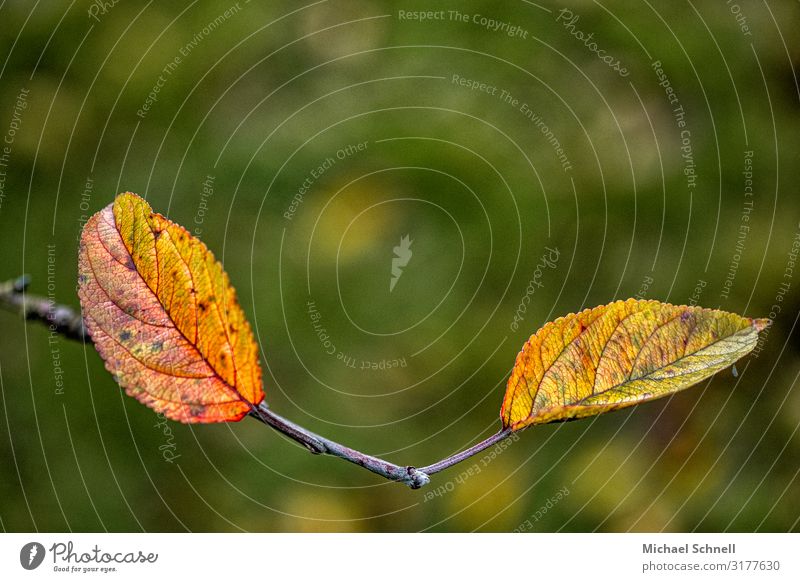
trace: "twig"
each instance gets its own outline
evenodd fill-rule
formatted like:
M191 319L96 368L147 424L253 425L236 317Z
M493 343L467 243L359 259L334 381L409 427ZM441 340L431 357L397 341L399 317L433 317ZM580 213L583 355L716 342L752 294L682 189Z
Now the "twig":
M455 454L436 463L419 469L418 470L428 475L436 473L446 469L492 446L510 436L513 432L509 429L504 429L482 441L463 451Z
M6 309L20 313L27 320L41 321L47 324L50 330L61 334L68 338L78 340L91 341L84 327L81 315L70 307L58 304L53 299L27 294L27 289L30 283L30 278L27 274L16 279L0 284L0 305Z
M305 446L315 454L329 454L363 467L390 480L404 483L413 489L417 489L429 483L430 479L426 473L411 466L400 466L379 458L368 455L325 438L297 425L273 412L263 401L251 415L261 421Z
M509 436L511 431L506 429L463 451L431 465L419 469L412 466L401 466L342 445L312 432L278 415L263 402L252 408L251 416L304 446L315 454L326 454L338 457L391 480L403 483L415 490L429 483L430 475L446 469L482 451ZM92 341L85 328L80 313L67 306L58 304L48 298L27 294L30 278L26 275L17 279L0 284L0 306L22 314L26 320L41 321L47 324L51 331L59 333L70 339L81 340L88 343Z

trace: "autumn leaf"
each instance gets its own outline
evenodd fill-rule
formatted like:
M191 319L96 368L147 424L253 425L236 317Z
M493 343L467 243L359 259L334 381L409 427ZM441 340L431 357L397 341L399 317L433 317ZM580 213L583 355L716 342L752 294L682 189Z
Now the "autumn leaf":
M696 384L732 364L755 348L759 332L769 324L769 320L745 318L735 314L697 307L678 306L652 301L630 299L568 315L545 325L528 340L519 354L509 380L501 411L504 429L518 430L530 425L576 419L619 409L668 395Z
M264 398L257 344L226 273L205 245L180 226L153 212L147 202L135 194L126 193L118 196L114 202L90 218L82 232L79 254L79 295L86 327L107 368L128 394L171 419L183 422L215 422L239 420Z

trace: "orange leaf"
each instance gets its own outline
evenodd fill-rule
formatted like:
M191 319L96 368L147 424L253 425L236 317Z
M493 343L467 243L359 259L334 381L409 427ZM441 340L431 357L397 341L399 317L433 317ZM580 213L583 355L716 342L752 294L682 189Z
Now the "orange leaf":
M107 368L128 394L171 419L183 422L215 422L239 420L264 398L257 344L223 267L202 242L189 234L184 228L153 212L147 202L135 194L125 193L90 219L82 231L79 255L79 294L86 326Z
M568 315L545 325L529 339L518 356L508 384L501 411L502 425L515 431L530 425L575 419L615 410L664 396L689 387L731 365L756 347L759 332L769 324L769 320L747 318L723 311L630 299Z

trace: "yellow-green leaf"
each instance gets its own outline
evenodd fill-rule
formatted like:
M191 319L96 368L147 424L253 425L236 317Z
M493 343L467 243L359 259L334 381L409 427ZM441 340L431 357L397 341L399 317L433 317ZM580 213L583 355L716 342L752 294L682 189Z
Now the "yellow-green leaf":
M502 426L516 431L530 425L581 418L619 409L664 396L689 387L731 365L756 347L759 332L769 324L769 320L748 318L718 310L672 305L650 300L629 299L568 315L545 325L528 340L518 355L508 384L501 411Z

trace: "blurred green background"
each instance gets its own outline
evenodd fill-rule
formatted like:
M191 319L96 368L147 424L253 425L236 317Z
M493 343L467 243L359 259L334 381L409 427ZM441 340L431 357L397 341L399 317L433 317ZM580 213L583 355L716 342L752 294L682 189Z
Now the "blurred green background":
M632 295L776 319L757 350L737 367L674 397L591 420L533 428L491 461L481 456L435 476L429 487L415 492L332 458L314 457L251 419L230 425L188 426L165 422L119 390L92 346L50 337L45 327L2 311L0 342L0 523L4 530L217 531L797 531L800 514L800 405L797 321L800 303L795 241L800 231L797 3L685 3L668 9L646 3L443 2L429 20L414 19L424 2L127 2L0 2L0 112L2 281L30 272L31 291L76 307L77 238L83 221L126 189L146 196L155 209L198 234L223 261L258 335L268 402L276 411L332 439L403 464L427 465L496 431L505 382L519 346L544 322L564 314ZM412 254L391 292L393 250L407 234Z

